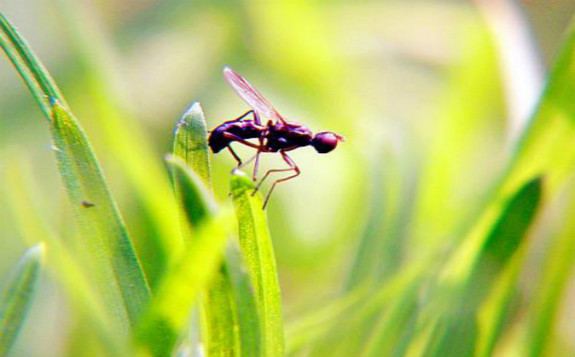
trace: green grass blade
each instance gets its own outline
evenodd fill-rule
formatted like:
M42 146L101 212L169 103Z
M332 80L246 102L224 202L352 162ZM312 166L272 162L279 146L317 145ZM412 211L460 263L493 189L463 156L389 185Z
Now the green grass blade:
M571 174L575 165L575 148L572 144L575 140L575 102L573 98L575 94L575 17L570 29L549 76L542 96L526 130L516 149L514 159L510 165L503 187L504 192L509 192L514 190L523 183L541 175L545 175L545 186L550 195L560 187L562 182Z
M200 104L196 102L192 104L188 110L184 114L178 123L175 131L173 152L174 156L179 157L190 168L196 173L207 188L211 189L211 179L207 140L207 128L203 112Z
M197 227L202 221L213 215L216 209L216 205L209 191L198 175L193 171L187 168L184 162L177 157L173 156L168 156L166 160L171 167L176 187L176 192L186 218L187 222L183 222ZM186 237L189 243L192 237Z
M225 268L230 281L231 291L236 309L239 338L240 350L239 356L251 356L258 357L262 355L260 318L254 289L237 246L233 245L228 250L226 255Z
M83 238L83 242L91 253L90 258L96 273L96 278L109 306L120 319L125 319L132 325L136 322L147 305L150 298L150 293L147 282L121 217L114 201L109 192L102 172L85 134L71 114L56 101L53 106L51 128L59 168Z
M214 209L207 192L201 195L196 192L198 188L211 187L209 159L207 141L207 129L202 109L199 103L194 103L184 114L178 123L175 132L173 152L177 160L171 160L177 197L186 216L181 224L186 242L195 239L192 233L187 229L188 225L196 228L205 219L213 214ZM234 298L231 288L230 276L225 261L217 270L203 293L200 301L202 321L202 340L205 352L207 357L240 356L240 344L237 326L237 316ZM186 172L186 166L191 169Z
M49 102L50 98L57 98L60 102L65 103L60 91L46 69L31 50L27 43L19 34L13 26L1 12L0 15L0 45L20 74L37 101L48 120L50 116L51 107Z
M44 252L44 247L41 243L29 249L19 261L2 297L0 301L0 356L5 356L9 351L20 331L32 302L34 295L38 277L42 263Z
M498 343L509 324L511 315L515 304L519 295L518 282L519 276L524 263L524 253L525 249L521 249L511 260L498 280L494 282L492 290L481 307L477 318L478 332L477 341L475 351L477 357L488 357L492 356Z
M191 309L199 294L206 286L217 269L223 255L222 253L226 242L233 229L233 217L230 212L225 211L218 214L212 219L208 219L199 227L195 230L194 239L187 247L185 253L179 262L168 273L160 286L149 313L144 320L138 332L138 341L155 356L167 356L172 352L180 333L188 322Z
M15 160L14 164L8 166L5 180L8 184L4 196L8 198L8 206L23 238L27 244L31 245L40 243L39 237L43 238L43 242L50 253L46 260L46 267L62 285L71 301L84 318L84 328L97 338L102 341L101 345L106 348L110 355L121 355L120 349L124 348L127 340L121 338L123 334L117 331L118 326L114 324L114 319L109 315L113 312L106 309L99 293L91 283L87 276L85 269L71 246L65 242L56 234L48 223L41 205L42 197L32 181L33 173L21 164L26 160Z
M525 239L527 230L532 223L540 203L542 189L540 180L536 179L525 185L514 195L496 209L487 212L479 219L477 224L469 233L463 243L452 256L444 268L424 316L428 318L421 331L427 331L429 326L439 326L433 332L426 349L422 351L422 356L450 356L454 357L472 355L476 348L478 333L476 321L479 307L491 290L493 285Z
M264 356L273 357L280 357L284 355L284 340L283 319L281 305L281 295L278 280L274 252L265 214L262 208L263 204L260 194L252 196L251 194L254 189L253 181L242 175L233 175L231 181L231 191L239 227L239 236L240 248L255 290L262 328L262 347Z
M559 316L563 296L572 276L573 267L575 263L575 223L569 218L551 242L546 254L545 265L543 269L543 275L537 286L529 314L529 321L527 337L526 355L530 357L539 357L545 355L554 335L554 329L555 323ZM572 176L570 189L565 194L569 203L565 213L560 217L575 217L575 189L573 185L575 181Z
M104 84L103 78L112 82L111 78L100 71L95 71L93 87L91 91L98 100L94 102L91 109L99 114L99 119L105 122L104 128L108 131L111 147L132 181L138 196L144 203L144 208L151 219L153 233L148 236L150 239L144 242L144 249L152 250L151 257L152 262L148 262L149 277L156 279L161 273L170 258L180 253L181 239L175 223L176 209L170 193L169 183L162 167L150 159L155 155L141 144L148 142L139 131L136 125L129 126L127 116L119 114L120 110L111 93L117 93ZM0 14L0 44L32 93L47 119L51 120L51 99L57 99L64 107L68 107L52 77L24 40L4 16ZM88 52L92 55L101 53L91 48ZM94 45L94 41L86 40L84 42ZM90 57L89 62L94 65L94 59Z
M229 274L225 262L213 272L213 276L204 292L201 301L202 329L202 338L206 355L210 357L229 356L239 356L240 344L237 327L237 319ZM212 218L215 210L215 205L200 177L193 171L187 168L182 160L176 157L169 157L168 162L172 167L178 200L181 204L186 219L181 223L185 227L191 225L198 228L204 222ZM187 241L189 245L193 245L196 238L194 234L188 234ZM186 130L180 126L179 134ZM176 144L180 136L176 134ZM187 229L183 228L185 235Z
M202 336L207 356L260 356L260 340L259 316L256 305L254 292L242 263L237 246L230 246L221 267L216 271L212 281L206 289L201 302L203 321L203 327ZM207 129L202 109L199 103L193 103L178 123L175 132L173 154L182 161L180 165L173 165L177 195L192 226L198 225L202 217L211 210L206 207L207 200L186 199L181 186L186 183L182 180L183 164L191 169L195 175L190 175L202 181L207 188L211 187L211 179L209 157L207 141ZM193 239L191 232L187 232L183 221L185 240Z
M50 121L52 132L57 149L56 154L63 179L80 225L81 231L89 250L96 253L93 260L99 267L96 274L103 292L108 296L107 303L119 320L126 320L126 327L137 319L149 298L149 288L125 228L124 224L110 195L100 169L85 135L75 120L63 105L65 103L51 77L14 28L3 15L0 16L1 42L3 48L23 78ZM113 287L108 289L111 281Z

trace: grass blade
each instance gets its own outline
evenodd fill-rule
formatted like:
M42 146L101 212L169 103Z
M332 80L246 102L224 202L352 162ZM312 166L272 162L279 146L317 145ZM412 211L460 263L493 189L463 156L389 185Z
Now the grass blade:
M455 357L473 355L475 350L478 333L476 320L479 307L506 266L519 249L533 220L540 203L542 187L540 180L536 179L523 186L518 192L505 202L500 204L498 210L494 207L483 215L445 266L422 318L424 328L419 330L425 333L434 325L432 337L428 340L426 349L421 350L422 356L451 356Z
M553 239L546 253L547 257L545 266L543 268L543 276L538 284L538 288L533 299L528 330L528 343L525 349L527 357L536 357L545 356L552 339L556 320L559 316L559 311L564 293L572 276L572 271L575 261L575 225L572 220L568 220ZM572 177L570 188L565 195L569 203L565 213L562 217L575 217L575 189L573 185L574 181Z
M29 249L20 260L14 271L0 302L0 356L5 356L8 352L16 339L25 319L32 302L34 295L38 277L42 263L44 252L44 247L41 243Z
M174 266L162 282L148 314L144 320L138 332L138 341L155 356L167 356L172 352L180 333L188 321L191 309L200 292L204 289L218 267L226 241L232 232L233 225L231 213L225 211L206 221L206 222L196 229L194 239L188 246L179 263Z
M75 253L73 248L57 235L47 221L41 205L42 197L32 181L33 174L28 168L21 165L26 160L17 160L6 171L5 180L8 184L5 195L8 199L8 206L12 212L12 218L16 221L22 237L28 245L39 244L39 237L43 238L43 243L50 252L46 260L46 267L63 286L75 307L86 318L83 323L85 329L90 331L91 335L102 341L101 345L106 348L109 355L114 356L122 355L121 349L126 347L126 340L121 340L122 333L117 331L113 319L110 315L111 311L107 310L98 291L89 280L83 266Z
M258 314L254 292L242 263L237 246L228 247L225 259L220 268L216 271L212 281L206 289L201 302L203 321L203 327L202 336L207 356L260 356L260 331ZM206 206L206 200L198 200L186 199L181 186L186 182L181 180L184 166L190 168L207 187L211 188L211 178L207 139L207 129L202 109L199 103L193 103L178 123L175 133L173 154L182 161L178 164L173 161L176 189L178 199L183 205L183 209L187 214L187 221L194 226L198 225L204 215L211 211ZM186 240L193 239L191 232L186 232L186 222L182 222Z
M273 357L280 357L284 355L284 336L280 289L278 281L275 259L272 243L267 224L265 213L262 209L263 203L260 195L251 195L255 187L252 181L243 175L233 175L231 181L231 191L239 227L239 236L240 248L248 270L255 291L262 329L262 348L264 356Z
M94 266L95 276L110 308L115 311L115 315L131 325L135 324L148 303L150 293L147 282L117 207L109 192L101 170L85 134L70 113L56 101L53 106L51 127L59 168L85 244L91 254L90 259Z
M15 28L1 12L0 14L0 45L20 74L41 108L47 119L50 119L51 107L49 102L49 98L55 98L64 104L65 102L58 88L49 74L42 64L36 57L25 40L19 35Z
M214 210L207 194L199 195L194 192L194 187L206 187L211 188L211 183L207 137L207 129L202 109L199 103L193 103L178 122L175 132L173 152L177 159L170 162L172 164L177 197L186 215L181 223L185 239L188 243L195 238L186 226L198 227L202 221L212 215ZM240 356L240 344L237 326L238 322L229 273L225 262L216 270L201 299L202 340L205 352L207 357ZM199 182L191 187L185 187L191 180L201 180L203 186ZM192 170L186 174L186 166Z
M49 74L14 28L3 15L0 15L0 44L32 92L50 122L50 126L57 151L56 154L61 174L78 221L83 239L88 251L93 252L88 260L97 266L95 276L110 308L126 332L140 315L149 298L149 288L122 219L110 194L98 163L83 131L66 107L60 92Z
M161 167L150 160L146 161L147 157L153 157L152 153L147 153L146 147L139 144L148 141L141 138L134 138L139 131L134 127L127 129L126 118L119 116L110 103L110 92L104 93L100 91L103 86L97 86L98 91L94 91L99 99L93 109L102 109L99 113L101 119L106 121L105 127L114 133L110 137L115 152L120 154L115 157L121 160L143 202L147 212L152 218L152 228L160 233L149 235L149 239L144 247L153 252L147 256L153 257L148 264L153 266L147 270L151 278L155 278L163 271L172 253L180 253L181 245L180 237L173 223L176 211L170 195L168 182ZM46 69L14 27L4 16L0 13L0 45L3 49L33 95L47 119L51 122L52 110L51 101L55 99L64 107L68 108L65 100L51 76ZM144 161L148 164L145 168L140 163ZM101 78L100 73L95 77Z
M192 104L188 110L184 114L178 123L175 132L173 152L174 156L178 157L190 168L196 173L207 188L211 189L211 178L207 139L207 127L202 109L198 102Z

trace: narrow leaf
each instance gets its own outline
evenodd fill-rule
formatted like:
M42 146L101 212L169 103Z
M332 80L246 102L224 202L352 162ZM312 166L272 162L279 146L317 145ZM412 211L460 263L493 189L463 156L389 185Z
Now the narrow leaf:
M526 355L530 357L537 357L544 356L551 344L557 320L561 318L560 311L565 292L572 278L573 267L575 263L575 222L571 219L567 219L562 225L559 232L553 238L545 253L546 257L541 279L537 283L530 309L527 337ZM575 181L572 175L568 191L562 191L568 200L567 207L561 217L575 217Z
M102 72L98 71L94 77L97 82L89 91L100 100L93 103L92 110L97 112L100 120L106 121L103 127L107 131L110 147L120 161L140 198L144 203L144 208L150 217L152 231L142 245L144 249L153 250L152 258L146 260L149 277L155 279L160 275L171 256L180 253L181 243L175 222L176 211L167 178L160 165L148 158L154 157L146 147L140 144L148 142L134 125L128 125L128 116L118 114L120 105L114 104L114 92L109 84L113 80L107 76L104 82ZM56 100L69 111L69 107L50 74L15 28L4 16L0 13L0 45L3 49L33 95L47 119L52 120L52 106L51 101ZM102 53L90 48L90 63L94 64L94 54ZM89 43L93 47L95 41L82 41Z
M205 291L201 300L203 323L202 335L205 352L208 357L227 356L249 356L258 357L260 353L260 343L259 316L256 305L254 292L242 262L236 244L228 247L225 259ZM192 179L202 181L206 187L211 188L211 181L206 124L200 104L195 102L184 114L175 131L173 155L183 161L179 164L172 161L176 193L183 209L187 216L187 222L196 227L204 217L212 212L210 199L192 199L198 196L185 189L186 181L182 180L185 166L193 171ZM181 222L186 242L194 237L187 227L186 222Z
M5 356L9 351L17 337L25 319L32 302L44 253L44 247L41 243L29 249L20 260L4 292L0 301L0 356Z
M75 307L85 317L84 324L84 329L101 341L101 345L106 348L109 355L122 355L119 350L126 345L127 339L121 339L122 333L118 333L114 320L110 315L113 313L106 308L99 292L88 279L84 266L72 247L64 241L53 231L41 206L42 197L32 181L32 172L25 169L22 165L26 160L17 160L9 166L9 170L5 170L6 176L5 180L8 184L5 195L8 199L8 208L13 212L12 217L16 223L23 238L29 246L40 242L39 237L43 238L43 242L50 253L46 260L45 266L63 286Z
M115 203L108 190L104 177L86 136L70 113L56 101L53 106L51 127L59 168L83 238L83 243L90 254L89 258L94 267L95 277L107 301L108 306L113 310L120 321L125 319L131 326L137 321L149 301L150 293L147 282L121 217Z
M49 102L49 98L57 98L60 102L65 103L58 88L49 74L42 64L31 50L27 43L19 34L13 26L1 12L0 14L0 45L17 70L39 104L47 119L50 117L51 107Z
M198 102L192 104L188 110L184 114L178 123L175 131L173 152L174 156L181 158L185 164L195 172L200 178L206 187L211 188L211 179L207 140L207 129L202 108Z
M168 273L160 286L157 294L150 309L138 331L138 340L155 356L168 356L173 350L180 333L188 321L191 309L199 294L213 276L221 260L224 247L233 227L231 213L224 211L201 225L195 232L194 239L187 247L185 253L180 260Z
M262 347L264 356L273 357L280 357L284 355L284 338L283 321L281 305L281 296L273 248L264 211L262 209L263 203L260 195L252 195L254 188L253 181L242 175L233 175L231 181L231 191L239 227L239 238L240 248L256 293L256 298L262 326Z
M488 211L478 220L477 224L468 234L462 244L444 267L438 283L434 288L434 296L426 311L428 315L427 326L438 326L428 344L422 356L451 356L455 357L472 355L477 347L478 332L477 317L478 309L504 269L525 239L527 230L533 222L541 196L541 181L537 178L521 187L511 198Z

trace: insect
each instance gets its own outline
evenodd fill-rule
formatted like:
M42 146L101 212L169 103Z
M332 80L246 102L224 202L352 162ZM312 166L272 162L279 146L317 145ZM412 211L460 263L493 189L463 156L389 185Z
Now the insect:
M234 90L252 109L235 119L224 122L213 129L208 138L208 143L213 153L217 153L224 149L228 150L237 162L238 166L234 170L242 168L255 160L252 177L253 181L257 181L259 158L261 153L279 153L290 168L268 170L255 188L252 194L256 193L266 179L273 173L286 172L292 172L289 176L274 181L265 199L263 206L264 210L276 185L294 178L300 175L300 169L290 157L287 152L306 146L313 146L318 153L327 153L335 149L338 143L345 139L341 136L332 132L321 132L314 135L310 129L304 125L289 121L282 117L263 95L258 92L245 78L238 74L229 67L224 67L223 72L224 76ZM257 150L255 155L244 163L231 147L231 143L239 143ZM266 124L262 124L262 118L268 119ZM248 141L256 138L256 142Z

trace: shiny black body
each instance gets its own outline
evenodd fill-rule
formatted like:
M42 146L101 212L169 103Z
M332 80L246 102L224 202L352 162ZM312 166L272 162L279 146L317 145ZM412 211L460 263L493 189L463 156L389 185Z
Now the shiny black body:
M217 153L229 146L231 142L236 141L234 138L226 134L231 134L239 138L247 140L247 139L260 138L266 130L266 128L258 124L253 120L236 120L238 119L225 122L213 129L210 134L208 139L208 143L213 153Z
M257 138L261 140L262 145L258 147L259 151L264 152L270 152L289 151L297 148L311 145L313 137L313 132L303 125L294 123L288 123L279 121L274 123L270 120L266 126L262 125L253 120L231 120L223 123L212 130L208 139L208 143L212 151L216 153L226 148L233 142Z

